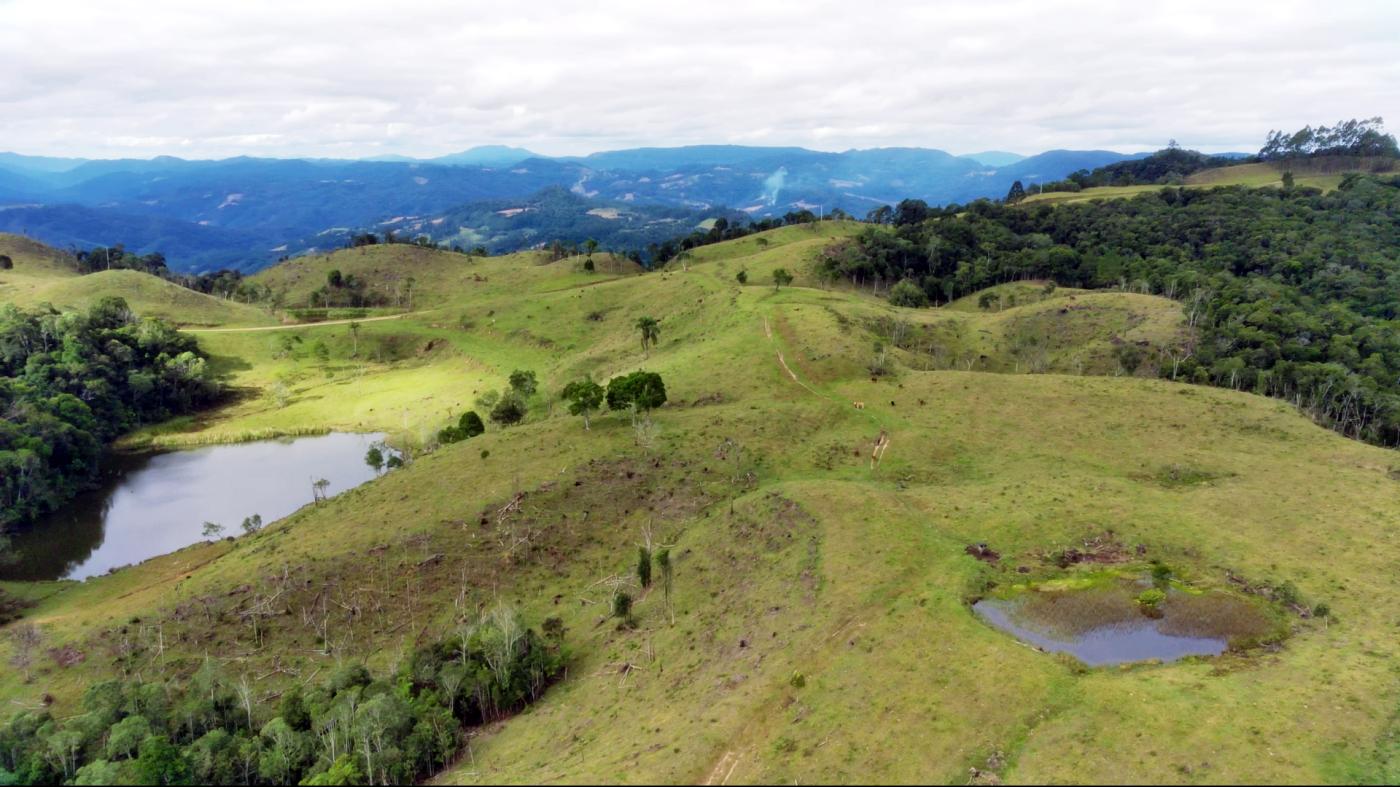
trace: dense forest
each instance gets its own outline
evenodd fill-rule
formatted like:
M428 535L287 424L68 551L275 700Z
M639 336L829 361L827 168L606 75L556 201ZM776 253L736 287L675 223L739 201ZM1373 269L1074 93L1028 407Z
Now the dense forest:
M131 428L188 412L211 401L217 389L195 340L157 319L139 319L121 298L107 297L83 312L61 312L48 308L25 312L11 304L0 308L0 436L0 528L22 522L58 507L93 481L106 443Z
M21 710L0 727L0 784L245 784L411 784L444 766L459 749L462 727L497 720L536 700L565 669L564 628L558 619L545 620L542 634L524 626L512 610L499 609L437 643L417 650L393 675L376 680L362 664L345 665L318 684L287 689L267 713L248 677L227 675L207 660L185 680L146 683L137 678L99 682L86 689L80 714L57 720L46 710ZM22 647L40 648L40 635L31 626L32 636L19 638Z
M1037 192L1077 192L1083 189L1102 186L1155 185L1180 185L1186 177L1202 170L1238 163L1236 159L1214 156L1181 148L1173 140L1166 148L1143 158L1125 160L1091 170L1079 170L1060 180L1036 185Z
M903 203L888 214L892 227L874 227L825 251L818 265L827 278L886 288L903 305L944 302L1012 279L1045 278L1065 286L1120 289L1160 294L1183 301L1196 340L1156 365L1168 377L1249 390L1286 399L1343 434L1389 445L1400 444L1400 204L1400 178L1348 174L1337 190L1225 187L1208 190L1168 188L1131 198L1062 205L1018 207L987 201L941 209Z

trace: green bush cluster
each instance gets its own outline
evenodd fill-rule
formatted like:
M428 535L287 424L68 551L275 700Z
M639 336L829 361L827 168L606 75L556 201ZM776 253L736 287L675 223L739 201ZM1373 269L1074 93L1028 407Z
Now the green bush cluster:
M467 411L461 415L457 425L447 427L439 431L438 439L441 444L453 443L472 438L485 432L485 427L483 421L475 411Z
M563 671L566 658L563 625L556 619L546 620L542 634L524 626L512 611L501 609L458 634L414 652L396 674L376 680L364 665L346 666L311 688L289 688L274 708L257 705L255 697L262 692L246 679L232 680L208 661L189 679L166 682L107 681L88 687L78 715L58 719L47 710L19 712L0 728L0 784L408 784L445 766L458 749L463 727L499 719L537 699Z

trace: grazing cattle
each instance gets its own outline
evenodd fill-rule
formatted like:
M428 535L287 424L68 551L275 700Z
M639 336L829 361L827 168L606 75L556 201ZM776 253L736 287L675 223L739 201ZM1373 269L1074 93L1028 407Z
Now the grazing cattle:
M865 408L864 402L857 401L853 401L852 403L855 409L862 410Z

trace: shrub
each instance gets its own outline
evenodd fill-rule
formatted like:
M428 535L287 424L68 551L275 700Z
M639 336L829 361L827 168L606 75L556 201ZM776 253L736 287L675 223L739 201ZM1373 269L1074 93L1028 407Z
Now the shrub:
M517 370L512 371L509 377L509 383L512 391L525 399L531 396L537 391L537 378L535 372L528 370Z
M644 546L638 546L638 560L636 569L639 581L643 588L648 588L651 583L651 578L652 564L650 551Z
M464 434L466 438L471 438L484 433L485 427L481 417L474 411L467 411L460 418L457 428Z
M1164 583L1171 579L1173 573L1170 567L1158 561L1154 561L1151 570L1151 575L1154 581L1159 584Z
M1137 603L1141 606L1147 609L1156 609L1166 598L1166 594L1163 590L1156 588L1150 588L1139 594L1137 598Z
M502 395L490 412L490 420L503 426L518 424L523 420L526 414L526 409L523 400L512 391L510 395Z
M888 298L889 302L896 306L910 308L922 308L929 305L929 300L926 293L915 283L907 279L901 281L891 288Z
M614 617L624 620L630 619L633 603L633 599L631 595L624 591L619 591L613 598L612 612Z

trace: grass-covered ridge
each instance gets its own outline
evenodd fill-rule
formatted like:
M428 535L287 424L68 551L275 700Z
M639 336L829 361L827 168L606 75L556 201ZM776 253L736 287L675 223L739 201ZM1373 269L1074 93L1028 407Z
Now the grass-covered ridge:
M566 676L526 712L484 730L438 782L966 781L971 767L1005 781L1387 781L1397 698L1397 488L1394 452L1340 437L1311 423L1288 404L1254 394L1123 374L1118 347L1167 347L1189 334L1181 304L1158 296L1021 284L945 309L906 309L817 275L820 250L861 227L827 222L704 247L659 273L586 273L574 262L455 256L422 312L361 324L195 334L244 398L160 435L173 441L289 427L384 429L421 448L515 369L535 370L541 387L523 424L420 453L408 467L237 540L201 544L89 582L13 586L49 649L82 653L82 660L41 657L33 684L10 672L0 675L0 696L35 709L49 692L57 715L76 714L85 685L125 672L176 679L195 674L207 655L235 677L246 676L266 714L293 683L361 658L382 675L484 608L509 602L529 621L560 617L573 653ZM1328 618L1291 616L1282 646L1169 665L1095 671L1033 651L978 621L966 604L992 584L1076 576L1056 559L1109 533L1133 561L1159 560L1197 589L1289 587L1307 610L1326 603ZM624 412L594 417L589 432L553 395L585 373L600 382L641 368L664 376L670 402L638 429ZM635 629L609 618L610 583L629 583L647 533L675 557L674 597L633 585ZM659 319L660 341L644 350L635 323L644 315ZM1001 553L995 566L965 552L979 542ZM1054 340L1041 349L1017 340L1043 333ZM791 271L793 285L774 287L775 269Z

